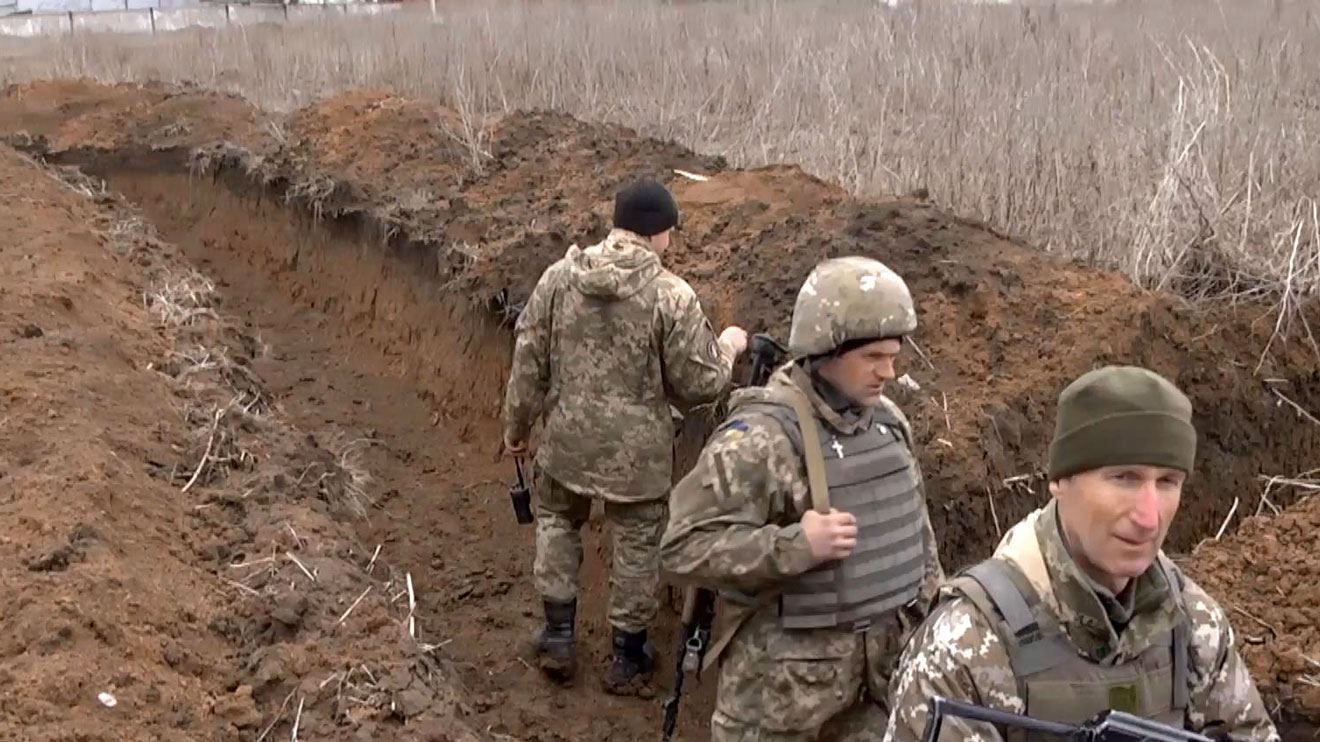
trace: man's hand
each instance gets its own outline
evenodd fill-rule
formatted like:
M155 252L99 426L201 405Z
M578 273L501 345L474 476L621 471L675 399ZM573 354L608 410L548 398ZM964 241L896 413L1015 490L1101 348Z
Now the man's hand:
M519 457L524 456L527 452L527 444L525 440L515 440L511 439L506 435L504 439L504 446L506 455L514 457Z
M800 522L813 556L820 561L843 559L849 555L856 546L858 530L854 515L831 508L830 514L822 515L814 510L808 510L803 516Z
M746 332L743 328L736 326L729 326L719 335L719 341L732 350L735 356L739 355L746 350L748 343L748 336Z

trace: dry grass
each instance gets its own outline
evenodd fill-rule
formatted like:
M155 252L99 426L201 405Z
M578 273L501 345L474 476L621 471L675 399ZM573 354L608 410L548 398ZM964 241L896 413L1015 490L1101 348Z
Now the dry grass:
M903 193L922 187L957 213L974 216L1053 251L1122 270L1143 286L1174 290L1192 299L1248 298L1276 302L1281 329L1320 285L1320 72L1312 56L1320 44L1320 10L1310 0L1185 0L1049 6L936 4L900 6L845 0L805 0L796 3L495 1L473 5L442 1L435 22L424 12L273 28L235 28L143 38L88 36L23 43L0 72L0 79L83 75L105 80L186 80L243 94L262 106L283 111L352 85L388 86L406 95L440 97L469 123L483 114L535 107L563 110L583 118L621 122L746 166L789 160L862 194ZM437 134L466 141L476 167L482 162L481 126Z

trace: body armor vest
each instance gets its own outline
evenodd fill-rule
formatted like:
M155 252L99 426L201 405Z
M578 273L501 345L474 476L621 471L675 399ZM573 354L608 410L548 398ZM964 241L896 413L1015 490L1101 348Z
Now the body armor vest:
M785 629L841 628L862 631L873 621L917 598L924 574L926 546L921 497L914 463L901 422L881 417L885 408L876 408L873 426L850 435L836 435L813 414L804 424L816 426L814 438L818 439L828 501L817 506L833 507L856 516L858 529L857 545L847 558L826 562L784 583L779 594L781 623ZM797 414L792 408L771 404L750 405L778 420L801 456L807 456Z
M1190 638L1185 619L1164 635L1156 638L1144 652L1120 665L1102 665L1080 654L1068 638L1058 620L1023 573L1012 562L993 557L965 570L953 583L993 624L1008 654L1019 696L1026 704L1025 714L1038 719L1078 725L1111 708L1184 729L1189 692L1188 643ZM1173 568L1160 556L1157 562L1173 594L1181 596L1181 584L1176 580ZM1006 742L1041 741L1057 738L1032 736L1020 730L1011 730Z

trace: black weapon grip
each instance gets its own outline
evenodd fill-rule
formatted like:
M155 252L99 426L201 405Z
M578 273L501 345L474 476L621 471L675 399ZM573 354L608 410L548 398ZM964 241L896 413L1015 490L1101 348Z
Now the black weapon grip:
M530 493L525 481L520 455L514 458L517 482L509 491L510 496L516 520L520 524L525 525L534 522L534 517L530 503Z

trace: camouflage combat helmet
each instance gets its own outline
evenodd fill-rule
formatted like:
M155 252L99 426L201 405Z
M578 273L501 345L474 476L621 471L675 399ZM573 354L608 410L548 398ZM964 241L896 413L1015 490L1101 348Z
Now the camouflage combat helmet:
M797 357L825 354L850 341L896 337L909 334L915 330L917 323L914 303L906 283L893 271L879 261L859 256L849 256L823 261L814 268L799 291L793 313L788 347L791 354Z

